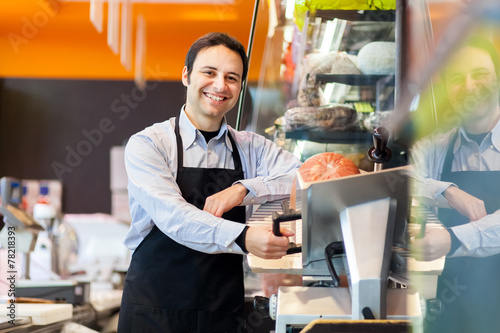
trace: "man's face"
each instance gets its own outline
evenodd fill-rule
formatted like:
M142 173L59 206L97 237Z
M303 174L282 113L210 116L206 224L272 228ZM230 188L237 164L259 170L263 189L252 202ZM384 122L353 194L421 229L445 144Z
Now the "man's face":
M192 71L188 80L187 67L184 67L182 75L182 82L187 88L186 112L191 116L197 119L211 119L214 121L220 121L225 114L235 105L238 99L241 88L241 83L243 68L243 64L239 54L221 45L202 49L194 60Z
M470 119L470 117L486 117L492 105L498 105L497 78L494 65L489 54L482 50L472 47L464 47L454 57L445 73L446 88L449 100L454 108L461 114L463 119Z

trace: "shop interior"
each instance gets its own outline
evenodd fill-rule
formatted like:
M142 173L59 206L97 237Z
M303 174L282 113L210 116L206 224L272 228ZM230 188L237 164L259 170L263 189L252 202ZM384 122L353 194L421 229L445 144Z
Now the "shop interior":
M442 84L437 77L448 56L446 51L455 48L470 31L483 30L498 47L499 9L487 16L489 1L479 1L485 8L465 0L323 1L274 0L266 1L217 0L19 0L0 3L0 128L1 228L4 236L0 238L0 332L116 332L123 282L132 254L122 243L131 222L128 204L127 179L123 158L127 138L148 126L176 116L187 98L180 78L186 52L194 40L211 31L227 32L245 45L249 58L249 73L238 103L226 116L231 127L260 134L304 161L321 152L336 152L352 160L367 178L340 185L344 197L370 196L369 203L389 195L398 202L397 221L409 222L407 170L412 142L450 123L445 101L438 98ZM374 306L379 320L369 323L352 312L323 316L304 306L301 292L287 294L286 286L319 284L307 297L335 299L350 299L355 292L345 294L313 277L331 275L326 263L316 268L315 246L319 246L322 229L308 227L313 219L321 220L322 198L337 195L319 187L311 198L302 197L302 219L296 239L304 251L273 263L250 256L245 262L246 322L247 332L341 332L397 332L422 332L422 299L432 298L444 259L424 263L411 258L408 247L401 249L402 269L390 278L382 272L373 286L358 285L356 291L371 295L382 278L382 303ZM281 304L276 291L266 292L262 282L270 274L282 274ZM268 209L282 209L279 204L257 207L250 223L272 223ZM395 224L393 242L406 247L407 227ZM370 158L369 149L390 149L393 157L387 160ZM378 188L384 176L406 180L395 188ZM8 231L16 227L16 258L10 258ZM7 312L12 289L19 299L14 318ZM385 243L383 268L395 264ZM320 318L330 319L315 328L308 324ZM334 206L327 212L339 215L344 207ZM390 129L387 135L377 141L380 128ZM268 314L272 307L281 306L276 314ZM343 271L348 269L340 257L338 263ZM382 192L364 190L373 186Z

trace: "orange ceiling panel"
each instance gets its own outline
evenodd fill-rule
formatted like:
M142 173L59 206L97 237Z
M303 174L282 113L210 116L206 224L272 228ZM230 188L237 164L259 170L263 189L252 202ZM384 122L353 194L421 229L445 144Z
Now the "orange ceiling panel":
M107 9L105 4L104 14L103 33L99 34L90 21L89 2L64 2L56 0L16 0L18 1L0 1L0 77L66 78L79 79L133 79L135 70L127 71L121 66L119 55L115 55L107 45ZM185 54L194 40L202 35L211 31L226 32L235 37L247 47L254 8L254 3L250 1L235 1L234 4L183 4L133 3L133 33L135 37L136 17L142 14L146 23L146 77L164 80L180 80ZM249 80L257 80L267 29L267 2L261 0L249 75Z

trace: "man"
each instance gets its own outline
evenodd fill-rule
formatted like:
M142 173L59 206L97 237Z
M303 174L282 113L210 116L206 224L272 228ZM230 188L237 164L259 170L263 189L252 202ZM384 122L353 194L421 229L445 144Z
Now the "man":
M447 229L428 228L424 237L414 242L417 257L424 260L433 260L446 255L445 267L439 279L436 297L432 304L434 309L427 314L426 325L428 330L438 332L500 332L500 233L500 114L498 84L499 60L494 46L487 40L475 36L458 51L445 71L443 77L448 99L461 118L461 126L442 134L433 135L414 145L412 156L420 176L419 193L423 203L438 207L438 217Z
M249 252L265 259L278 259L287 253L288 237L294 234L285 228L281 237L273 236L270 227L245 227L245 205L281 199L289 195L296 170L300 165L298 159L257 134L236 131L227 125L224 115L236 104L248 67L244 47L232 37L219 33L210 33L197 40L188 51L182 75L182 82L186 88L187 99L178 117L154 125L132 136L126 147L125 160L129 183L128 187L132 222L125 244L134 252L126 278L119 323L118 332L244 332L243 308L244 296L242 254Z

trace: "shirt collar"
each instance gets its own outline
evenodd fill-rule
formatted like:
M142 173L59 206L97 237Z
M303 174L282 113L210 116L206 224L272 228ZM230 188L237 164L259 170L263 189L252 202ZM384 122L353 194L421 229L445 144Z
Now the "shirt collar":
M497 150L500 151L500 118L499 120L494 127L491 132L491 139L492 143Z
M227 148L232 152L233 150L233 146L232 148L231 142L228 135L229 127L227 123L226 117L224 116L220 131L216 138L217 140L221 138L224 134L225 138L225 143Z
M491 131L487 135L484 139L490 138L493 145L496 149L500 151L500 120L499 120ZM460 126L459 133L460 134L455 143L454 150L454 154L457 151L462 143L461 140L471 141L467 136L467 135L464 128Z
M184 149L186 149L193 145L196 140L197 136L197 130L188 117L185 112L185 105L183 105L179 116L179 132L181 135Z
M185 112L185 105L183 105L181 109L179 121L179 132L182 136L182 140L184 148L185 149L189 148L195 143L198 138L204 141L204 139L195 126L188 117ZM227 135L228 127L226 117L224 116L218 135L215 137L217 141L225 134L225 139L226 145L232 152L232 149L229 138Z

